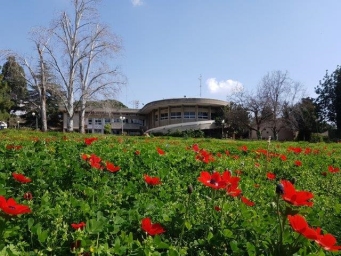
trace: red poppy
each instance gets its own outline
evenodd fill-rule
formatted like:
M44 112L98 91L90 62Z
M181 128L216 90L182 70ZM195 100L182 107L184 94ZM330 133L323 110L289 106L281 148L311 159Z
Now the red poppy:
M160 178L156 177L152 177L146 174L145 173L144 178L145 182L149 185L155 186L156 185L162 184L162 181L161 183Z
M302 162L298 160L297 159L294 163L295 167L296 165L297 167L302 166Z
M318 244L324 249L330 251L339 251L341 248L341 246L336 245L337 242L335 237L331 234L320 235L319 233L320 229L317 233L318 233L318 238L314 241Z
M91 145L92 143L98 140L98 138L94 138L96 137L92 138L85 138L84 141L87 146Z
M30 213L31 211L31 209L29 207L29 206L18 204L16 202L13 198L9 198L7 201L3 196L0 196L0 209L4 212L11 215L17 215L21 214Z
M296 191L295 187L294 186L290 181L284 180L280 182L283 186L284 193L282 195L283 200L293 205L298 206L307 206L311 207L313 206L313 202L309 201L313 198L313 193L306 191Z
M158 148L157 147L157 151L159 155L164 155L165 153L162 149Z
M255 205L255 203L243 196L242 195L241 199L244 204L248 206L252 206L251 207Z
M315 230L309 227L309 226L304 217L298 214L294 215L288 215L289 224L290 224L294 231L304 236L308 239L314 240L317 239L317 234Z
M324 176L327 176L327 172L322 172L320 173Z
M86 225L86 223L82 222L78 223L72 223L71 226L73 229L78 230L78 229L82 230Z
M276 179L276 175L274 173L268 172L267 174L267 178L270 180L272 180Z
M140 155L140 151L138 150L136 150L135 153L135 155Z
M24 199L28 200L32 200L33 198L32 193L28 192L26 192L25 194L24 192L24 197L23 195Z
M12 173L13 178L17 181L21 183L28 183L32 181L31 179L27 177L22 174Z
M210 173L206 171L202 171L198 180L206 186L210 187L214 189L221 189L226 187L226 183L222 178L222 176L217 172L213 172L211 175Z
M110 162L106 162L106 168L108 171L114 173L112 172L116 172L120 170L120 167L119 166L115 166L114 164Z
M291 152L295 153L296 154L300 154L301 153L303 149L299 147L294 147L290 146L289 148L288 146L288 151Z
M150 218L144 218L143 220L142 218L141 225L142 229L150 235L154 236L155 235L161 234L165 232L164 228L159 224L157 223L152 223Z
M331 166L328 166L328 171L331 173L336 173L340 171L340 168Z

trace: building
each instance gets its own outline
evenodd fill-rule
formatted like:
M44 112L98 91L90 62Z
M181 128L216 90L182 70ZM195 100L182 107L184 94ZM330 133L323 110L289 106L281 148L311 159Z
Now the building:
M85 115L85 128L87 133L104 133L105 127L109 126L112 134L120 134L125 133L131 135L139 135L145 132L152 133L166 133L174 131L195 130L204 130L208 131L220 128L222 127L217 127L214 121L222 107L228 105L228 102L220 100L203 98L184 98L165 99L151 102L145 105L141 109L119 108L87 108ZM73 119L74 125L74 130L79 130L79 114L76 112ZM66 124L67 116L65 111L63 117L63 130L66 130Z

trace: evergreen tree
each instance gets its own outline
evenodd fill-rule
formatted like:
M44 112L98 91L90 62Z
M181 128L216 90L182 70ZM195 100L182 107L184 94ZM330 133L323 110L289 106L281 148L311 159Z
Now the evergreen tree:
M3 80L3 75L0 74L0 121L4 121L8 119L10 116L9 112L13 103L11 102L10 95L10 89L7 84L6 81ZM0 68L1 70L1 66Z
M326 70L326 74L323 79L315 89L315 91L318 96L315 101L317 106L317 111L319 116L321 120L332 123L336 126L338 130L341 130L341 68L339 65L334 72L330 75Z
M23 101L24 101L27 95L27 88L26 84L25 73L23 67L19 65L14 56L9 56L2 69L3 80L5 81L10 89L10 93L11 99L14 103L14 106L18 108L22 102ZM16 109L17 108L12 109L15 111Z

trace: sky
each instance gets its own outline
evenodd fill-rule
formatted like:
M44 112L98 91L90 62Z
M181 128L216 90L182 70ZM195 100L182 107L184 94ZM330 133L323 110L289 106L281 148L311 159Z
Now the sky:
M237 89L242 89L252 92L267 73L277 70L288 72L290 78L302 84L307 92L305 96L316 97L314 89L323 78L327 69L331 74L341 63L341 14L341 0L287 0L283 1L263 0L167 0L102 0L98 6L100 21L110 27L111 31L121 38L123 49L111 65L118 66L127 79L127 83L115 97L129 107L140 107L152 101L171 98L194 97L210 98L224 100ZM29 31L34 27L47 26L60 11L69 11L69 0L0 0L0 49L10 49L21 54L32 54L33 45L28 38Z

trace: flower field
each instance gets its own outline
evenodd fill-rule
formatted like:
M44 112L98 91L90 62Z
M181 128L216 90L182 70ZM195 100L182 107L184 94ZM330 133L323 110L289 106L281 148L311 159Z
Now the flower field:
M244 141L148 137L128 137L56 133L20 132L6 130L0 132L0 255L196 255L341 255L341 214L340 191L341 144L315 144L288 142L258 141Z

